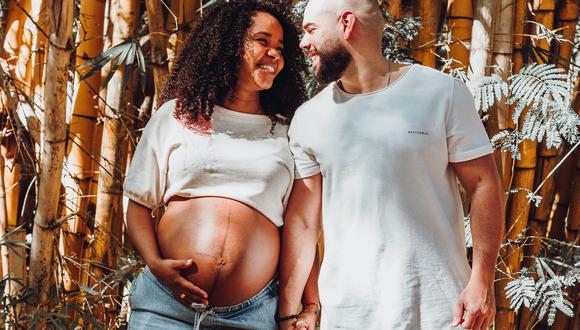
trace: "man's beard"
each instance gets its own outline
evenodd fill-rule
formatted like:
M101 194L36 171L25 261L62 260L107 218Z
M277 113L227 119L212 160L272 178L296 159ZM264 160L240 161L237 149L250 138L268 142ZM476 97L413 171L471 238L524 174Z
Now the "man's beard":
M351 55L342 44L337 41L331 44L330 44L325 47L318 50L319 62L319 66L317 71L315 71L315 79L322 84L328 84L339 79L347 68L352 59Z

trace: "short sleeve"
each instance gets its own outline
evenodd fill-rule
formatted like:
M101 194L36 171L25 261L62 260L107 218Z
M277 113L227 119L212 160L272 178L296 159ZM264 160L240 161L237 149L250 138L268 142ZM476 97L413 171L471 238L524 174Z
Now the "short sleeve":
M473 97L466 85L457 79L453 79L452 92L452 97L446 117L446 131L448 154L448 158L450 162L459 162L471 160L492 153L493 151L491 144L476 109Z
M320 167L315 157L313 152L306 142L308 139L306 128L301 124L300 119L296 116L290 126L289 135L290 148L294 158L295 164L295 179L302 179L320 173Z
M150 209L154 209L162 204L165 189L166 171L166 157L161 144L162 133L166 130L167 117L172 115L172 111L167 107L173 108L173 104L168 102L161 107L152 117L144 129L133 156L130 167L124 182L123 189L124 195L133 201Z

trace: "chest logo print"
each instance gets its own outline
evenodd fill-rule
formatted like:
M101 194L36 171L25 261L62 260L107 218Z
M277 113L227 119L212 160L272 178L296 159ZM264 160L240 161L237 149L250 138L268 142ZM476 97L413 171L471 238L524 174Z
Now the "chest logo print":
M416 130L410 130L409 129L408 134L425 135L429 135L429 133L424 131Z

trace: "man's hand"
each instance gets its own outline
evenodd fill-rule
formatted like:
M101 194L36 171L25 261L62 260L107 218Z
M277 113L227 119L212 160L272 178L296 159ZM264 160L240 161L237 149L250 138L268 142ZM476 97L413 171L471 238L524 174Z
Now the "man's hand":
M182 276L181 271L193 266L193 262L191 259L181 260L162 259L148 266L156 278L172 291L175 297L186 306L191 306L192 303L208 304L208 296L206 292L192 283Z
M292 325L290 329L295 330L315 330L318 317L316 313L313 311L306 310L301 313L301 314L299 318Z
M471 280L460 296L457 305L454 315L453 326L456 327L461 326L466 329L481 330L488 329L493 322L495 317L495 302L493 282L491 284L481 281Z
M315 330L318 317L317 313L312 310L303 310L298 319L294 320L290 320L279 322L278 327L279 325L279 330Z

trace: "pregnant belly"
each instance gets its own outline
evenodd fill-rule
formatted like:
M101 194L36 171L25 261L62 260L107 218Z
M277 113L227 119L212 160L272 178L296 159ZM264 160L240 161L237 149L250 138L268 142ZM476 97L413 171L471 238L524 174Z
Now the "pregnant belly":
M192 259L195 266L183 271L184 277L208 293L210 306L227 306L240 303L256 294L270 281L277 271L280 245L279 230L272 222L259 212L247 205L230 199L213 197L193 198L195 199L175 198L169 202L167 209L160 221L157 230L157 238L162 256L167 259Z

